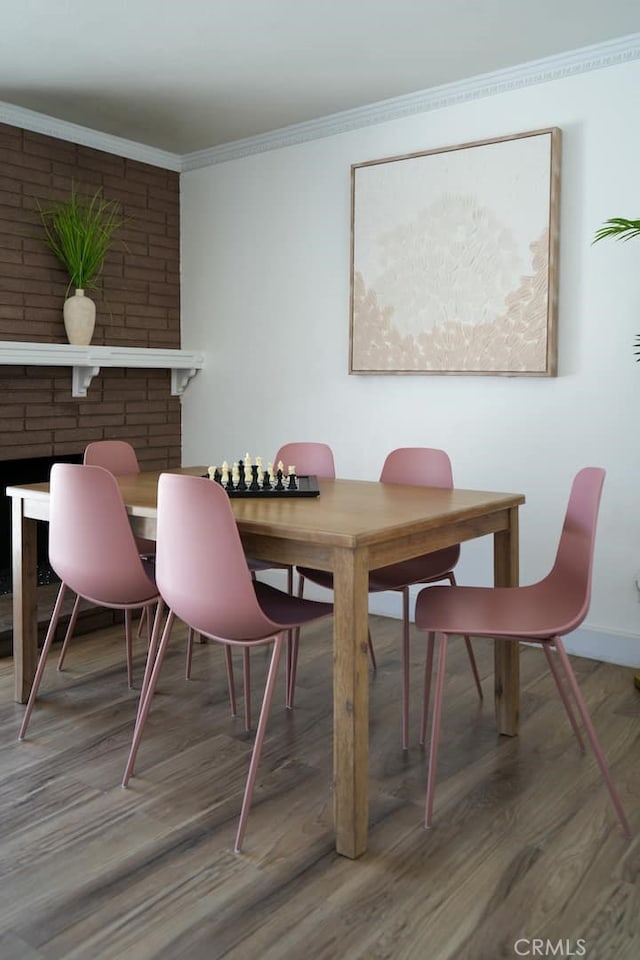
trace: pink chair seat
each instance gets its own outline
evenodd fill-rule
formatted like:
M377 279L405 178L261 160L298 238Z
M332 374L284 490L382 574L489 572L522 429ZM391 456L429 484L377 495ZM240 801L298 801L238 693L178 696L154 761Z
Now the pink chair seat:
M306 567L297 567L297 572L303 580L307 579L317 585L329 590L333 590L333 575L330 571L318 570Z
M288 630L298 626L307 621L314 621L319 616L328 616L332 614L333 604L304 599L292 596L268 584L255 580L254 585L255 595L262 611L269 619Z
M492 637L515 637L519 639L544 640L557 634L564 635L574 629L575 609L570 591L558 591L548 578L536 584L515 588L493 588L458 586L452 591L450 587L437 586L429 587L429 594L423 597L420 593L416 603L416 624L420 625L426 615L431 629L441 632ZM423 611L428 604L428 615Z
M435 637L439 637L439 656L433 709L425 817L425 827L431 826L437 765L448 639L450 635L468 634L478 637L501 638L538 643L542 646L571 726L581 749L583 742L569 693L572 696L624 832L630 837L631 831L586 705L561 638L583 623L589 609L596 527L605 471L599 468L584 468L574 479L554 565L545 579L531 585L511 588L471 587L426 587L417 597L415 617L416 627L428 633L421 740L425 739Z
M459 546L455 546L370 571L369 582L369 588L370 592L394 591L401 590L406 586L439 579L446 575L454 568L458 561L460 552Z
M456 546L373 570L369 573L369 589L370 593L402 590L406 586L442 578L450 572L457 562L460 548ZM300 566L297 571L305 578L322 587L333 590L333 574L329 571L324 571Z

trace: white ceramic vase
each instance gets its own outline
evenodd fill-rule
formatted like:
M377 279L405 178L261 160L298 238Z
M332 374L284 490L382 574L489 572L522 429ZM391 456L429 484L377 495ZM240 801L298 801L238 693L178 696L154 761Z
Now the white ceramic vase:
M74 296L67 298L64 304L63 313L65 328L69 343L75 345L86 345L90 344L94 330L96 310L95 304L91 298L85 296L83 289L76 289Z

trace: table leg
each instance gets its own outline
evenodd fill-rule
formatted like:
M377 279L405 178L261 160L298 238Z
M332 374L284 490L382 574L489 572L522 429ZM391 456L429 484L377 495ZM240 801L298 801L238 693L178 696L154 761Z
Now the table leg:
M516 642L496 639L494 645L495 705L497 726L499 733L511 736L518 734L519 720L519 646ZM519 560L518 507L509 510L509 524L507 529L494 534L494 582L496 586L517 586L519 582Z
M27 703L37 664L37 522L24 516L24 499L13 496L12 504L13 637L14 675L15 680L14 699L20 703Z
M336 551L334 559L334 810L337 852L354 860L366 852L368 824L368 654L367 638L368 624L368 572L362 557L350 551Z

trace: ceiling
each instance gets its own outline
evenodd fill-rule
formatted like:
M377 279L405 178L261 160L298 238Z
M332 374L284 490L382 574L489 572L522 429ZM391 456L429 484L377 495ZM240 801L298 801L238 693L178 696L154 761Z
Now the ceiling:
M639 0L435 0L107 0L15 0L4 4L0 34L0 101L165 151L183 155L299 123L618 38L640 31Z

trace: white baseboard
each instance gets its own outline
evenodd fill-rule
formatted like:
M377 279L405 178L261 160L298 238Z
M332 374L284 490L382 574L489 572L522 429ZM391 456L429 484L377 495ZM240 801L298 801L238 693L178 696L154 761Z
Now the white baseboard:
M608 632L602 629L594 629L587 627L581 627L565 638L565 646L568 652L575 655L635 668L640 667L640 638L634 635Z

